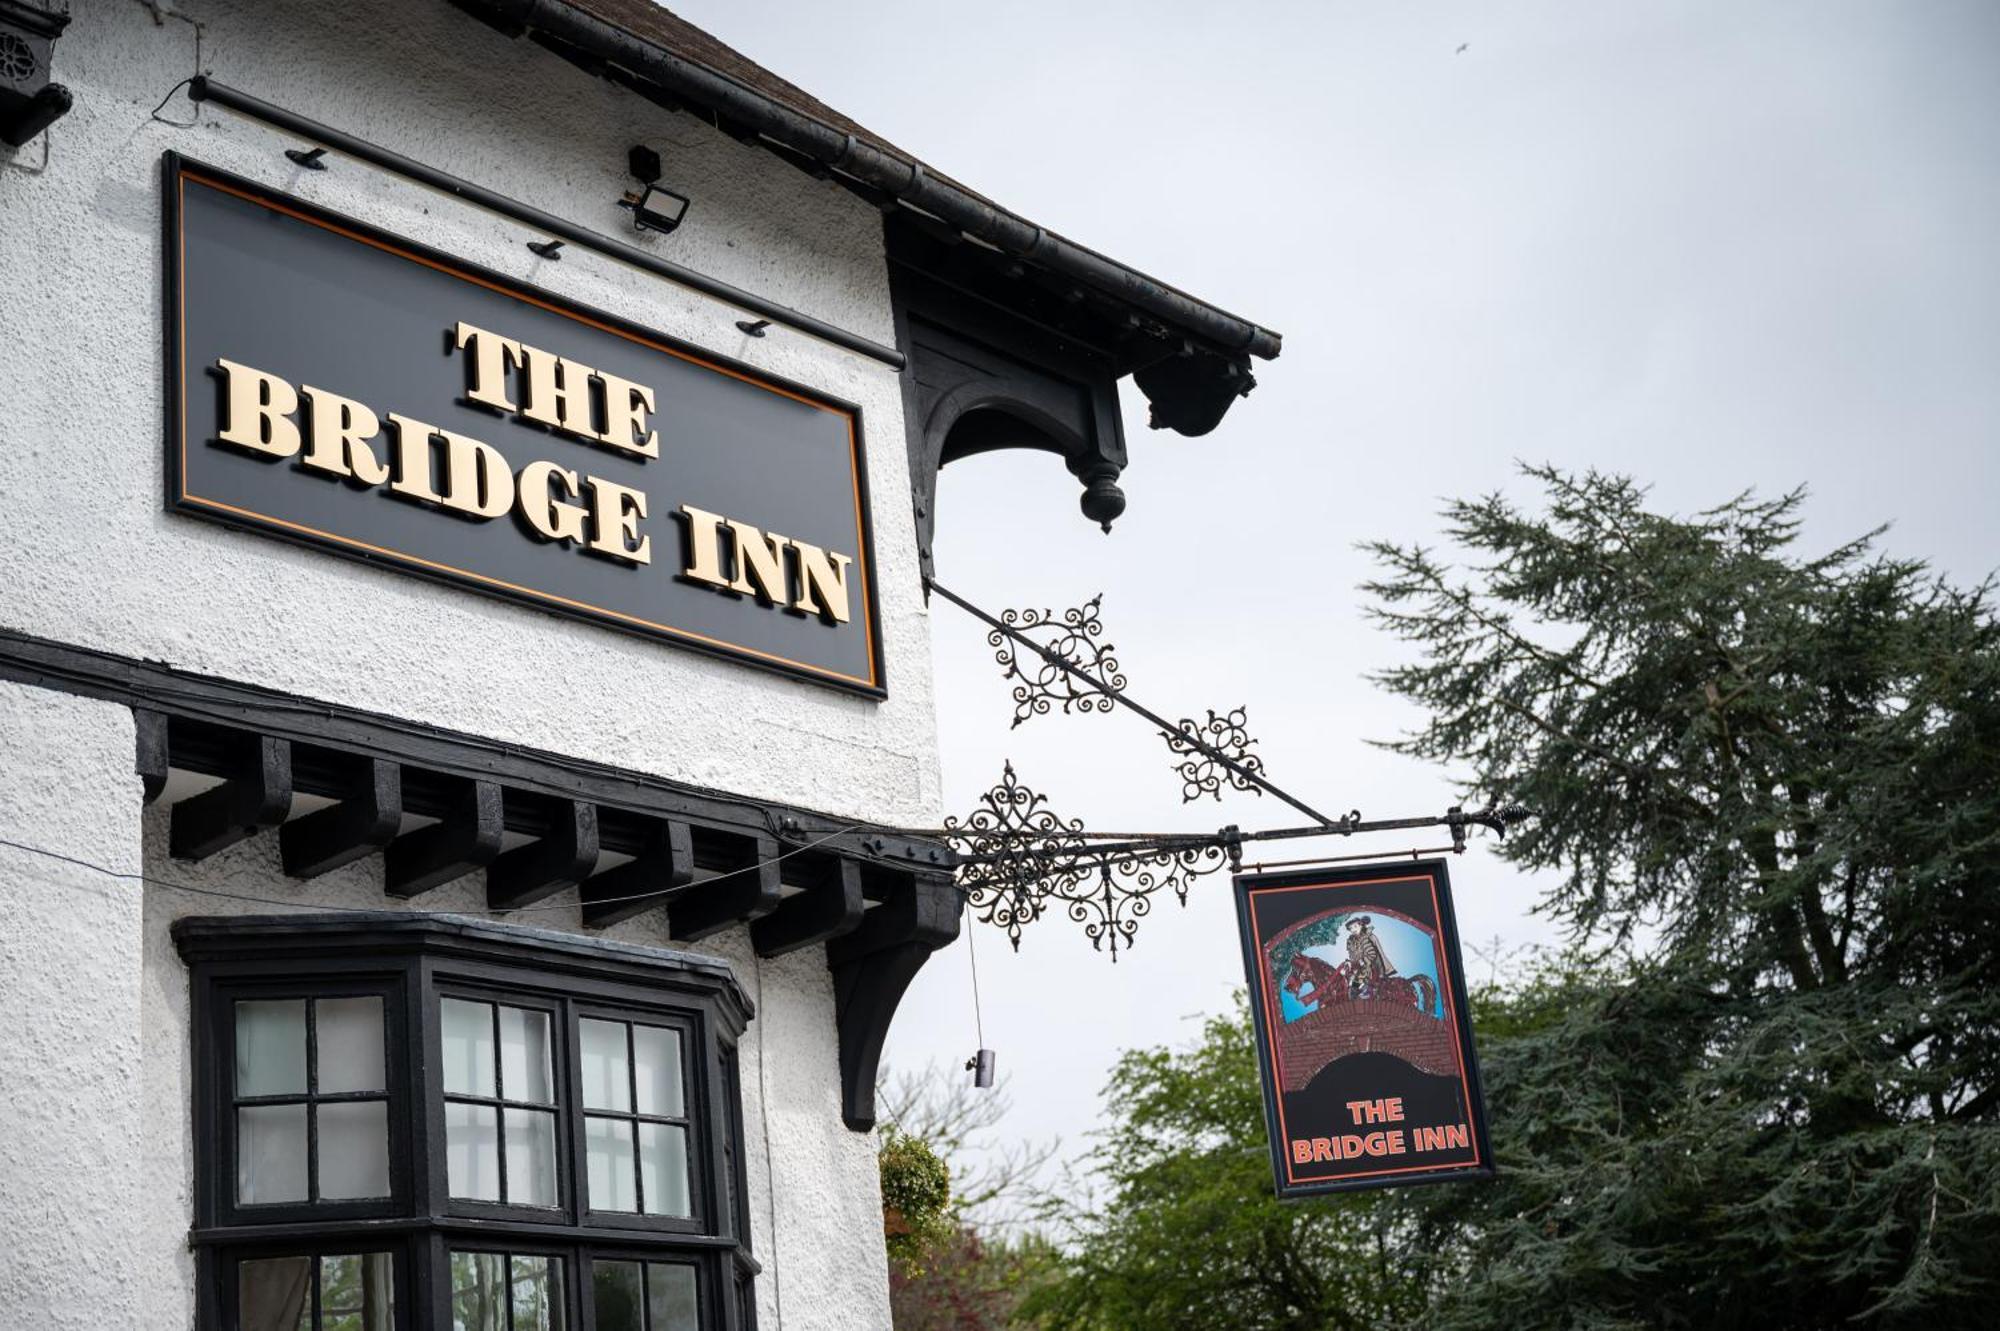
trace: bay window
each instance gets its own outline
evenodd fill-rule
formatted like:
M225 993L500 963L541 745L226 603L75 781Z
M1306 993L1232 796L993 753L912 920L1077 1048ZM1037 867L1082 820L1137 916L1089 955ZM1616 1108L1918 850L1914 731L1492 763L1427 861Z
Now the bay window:
M192 977L197 1246L203 1331L738 1331L754 1324L734 1057L749 1005L724 964L705 958L465 919L400 914L182 919L173 930Z

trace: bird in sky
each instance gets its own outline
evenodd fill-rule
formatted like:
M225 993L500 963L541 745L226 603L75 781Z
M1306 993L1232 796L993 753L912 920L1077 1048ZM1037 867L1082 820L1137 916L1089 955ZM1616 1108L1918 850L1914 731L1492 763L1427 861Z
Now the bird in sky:
M1455 54L1464 54L1469 48L1469 43L1463 43L1456 48Z

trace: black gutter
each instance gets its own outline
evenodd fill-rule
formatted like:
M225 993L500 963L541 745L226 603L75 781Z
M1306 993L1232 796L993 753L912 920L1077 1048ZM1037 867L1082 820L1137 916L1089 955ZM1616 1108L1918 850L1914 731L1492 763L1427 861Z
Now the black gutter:
M189 96L196 101L209 101L277 128L512 219L535 230L598 253L735 306L744 311L874 359L900 371L906 362L902 352L723 282L409 158L398 153L198 75L189 82Z
M1199 300L1052 233L952 183L927 174L921 162L892 153L798 111L712 69L682 57L559 0L453 0L509 31L532 30L596 60L614 65L680 99L702 106L783 148L889 196L999 250L1123 302L1229 354L1275 358L1281 350L1281 335Z

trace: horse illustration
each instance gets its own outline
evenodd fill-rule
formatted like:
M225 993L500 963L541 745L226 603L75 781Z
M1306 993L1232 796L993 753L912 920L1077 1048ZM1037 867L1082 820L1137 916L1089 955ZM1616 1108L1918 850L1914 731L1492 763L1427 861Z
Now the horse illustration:
M1349 996L1348 968L1345 963L1337 967L1301 951L1292 958L1282 984L1283 991L1303 1006Z
M1333 965L1306 953L1298 953L1291 960L1282 983L1282 990L1302 1005L1325 1004L1332 1001L1381 1000L1406 1002L1426 1013L1434 1011L1437 997L1435 986L1429 976L1420 973L1407 977L1390 973L1366 977L1350 962Z

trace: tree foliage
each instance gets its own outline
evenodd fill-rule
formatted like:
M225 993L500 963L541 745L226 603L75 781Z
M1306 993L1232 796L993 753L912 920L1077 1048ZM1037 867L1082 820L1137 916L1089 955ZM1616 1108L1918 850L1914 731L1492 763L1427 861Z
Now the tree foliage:
M1521 801L1539 814L1503 844L1514 863L1553 874L1542 908L1568 928L1564 950L1514 963L1472 1002L1499 1175L1492 1183L1378 1192L1292 1205L1274 1201L1245 1022L1217 1018L1194 1051L1138 1050L1120 1061L1106 1096L1113 1124L1093 1160L1108 1191L1102 1205L1068 1207L1063 1277L1027 1303L1051 1327L1828 1328L1993 1326L2000 1278L2000 636L1987 585L1960 589L1862 539L1815 558L1797 553L1801 496L1742 497L1692 517L1658 513L1628 479L1531 469L1545 502L1531 513L1498 495L1448 506L1453 556L1381 543L1376 614L1417 651L1380 681L1423 709L1423 723L1392 748L1455 768L1470 802Z
M884 1122L880 1150L890 1271L891 1312L896 1331L997 1331L1011 1324L1025 1294L1046 1277L1054 1258L1048 1244L1022 1224L1037 1206L1039 1172L1054 1154L1056 1143L1004 1142L995 1130L1010 1108L1005 1083L980 1091L962 1077L929 1065L918 1072L892 1075L885 1069L877 1084L877 1099ZM907 1172L914 1172L926 1208L921 1222L912 1224L902 1206ZM910 1171L919 1152L927 1163Z
M1513 861L1561 875L1544 904L1595 962L1525 979L1506 1002L1509 1031L1481 1030L1502 1180L1492 1187L1397 1199L1434 1324L1737 1326L1975 1325L2000 1291L2000 893L2000 637L1985 584L1965 591L1860 540L1813 559L1794 556L1801 496L1735 500L1692 518L1656 514L1628 479L1540 470L1548 511L1531 516L1498 495L1448 508L1449 534L1473 562L1456 573L1429 551L1380 544L1379 618L1422 652L1381 682L1426 709L1428 722L1394 748L1460 768L1470 794L1521 800L1540 815L1506 844Z
M1345 1199L1302 1206L1277 1201L1274 1194L1247 1006L1209 1020L1193 1048L1130 1050L1117 1063L1105 1095L1108 1120L1088 1163L1109 1194L1098 1204L1076 1198L1058 1201L1049 1214L1066 1246L1060 1278L1027 1298L1023 1318L1056 1331L1110 1331L1114 1329L1324 1331L1394 1324L1414 1308L1391 1253L1366 1205Z

